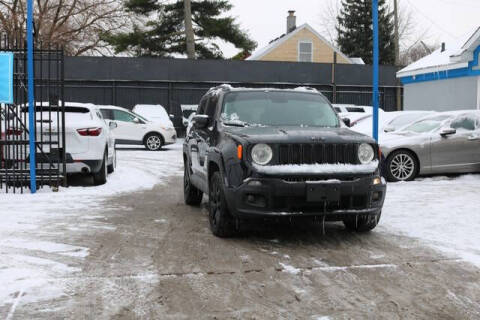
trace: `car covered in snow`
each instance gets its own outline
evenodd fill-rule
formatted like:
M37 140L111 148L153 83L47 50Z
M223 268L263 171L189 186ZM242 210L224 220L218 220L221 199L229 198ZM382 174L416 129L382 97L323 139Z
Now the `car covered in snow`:
M234 234L243 219L271 217L293 219L306 216L317 221L343 221L347 228L358 231L368 231L376 227L380 217L387 186L379 174L379 147L372 138L349 130L342 122L326 98L316 90L296 89L281 90L273 89L255 89L233 88L226 84L212 89L201 99L197 114L193 119L193 126L186 137L183 148L184 166L184 190L185 202L190 205L199 205L204 194L208 194L210 227L214 235L224 237Z
M363 113L372 114L373 112L373 107L369 106L360 106L352 104L332 104L333 107L335 111L339 114L359 113ZM380 112L383 112L383 109L379 109Z
M140 115L118 106L99 106L104 118L115 121L118 126L115 132L116 144L137 145L144 145L147 150L154 151L158 151L165 145L176 143L177 135L172 123L160 123L146 119Z
M387 179L391 181L409 181L420 175L450 174L480 172L480 111L467 110L463 111L444 112L425 117L397 131L386 134L379 140L385 161L385 168Z
M174 119L174 115L170 114L170 116L162 105L142 104L136 104L132 110L133 113L137 114L150 121L162 124L165 127L174 128L174 123L173 125L172 119Z
M397 131L410 124L425 117L433 114L433 112L427 111L396 111L392 112L383 112L379 113L379 134L381 135L384 133ZM354 131L371 136L372 134L373 122L373 116L369 114L363 117L351 119L352 114L345 116L350 119L351 124L350 128Z

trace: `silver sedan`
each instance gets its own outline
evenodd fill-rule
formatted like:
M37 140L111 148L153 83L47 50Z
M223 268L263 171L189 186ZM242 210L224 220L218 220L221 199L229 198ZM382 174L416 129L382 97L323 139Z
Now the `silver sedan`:
M385 160L385 170L388 181L409 181L420 175L467 173L480 172L480 111L458 111L440 113L419 120L394 133L385 134L380 141L381 150Z

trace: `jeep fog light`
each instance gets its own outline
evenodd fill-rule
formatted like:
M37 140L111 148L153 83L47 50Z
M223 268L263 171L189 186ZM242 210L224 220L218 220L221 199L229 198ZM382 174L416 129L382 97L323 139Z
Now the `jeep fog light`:
M371 162L374 158L374 151L371 145L370 145L366 143L363 143L359 146L358 151L358 158L362 165L363 164L367 164Z
M380 182L382 182L380 177L377 177L373 179L373 185L378 185L382 183Z
M260 165L264 165L268 164L271 160L273 156L273 154L272 150L270 146L266 144L256 144L252 149L251 153L252 159L256 164Z

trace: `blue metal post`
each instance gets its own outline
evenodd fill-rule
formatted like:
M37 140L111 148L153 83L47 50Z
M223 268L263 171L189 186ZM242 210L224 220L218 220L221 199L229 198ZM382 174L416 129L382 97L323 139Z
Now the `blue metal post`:
M378 0L373 0L372 3L373 30L373 137L378 143L378 134L379 100L379 37L378 14Z
M29 135L30 165L30 185L31 193L36 193L36 132L34 90L34 69L33 52L34 48L33 39L33 0L27 0L27 71L28 77L27 82L29 114Z

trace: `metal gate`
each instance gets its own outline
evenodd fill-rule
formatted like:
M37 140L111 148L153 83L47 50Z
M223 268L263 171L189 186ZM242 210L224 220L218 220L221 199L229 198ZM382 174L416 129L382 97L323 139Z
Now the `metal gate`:
M62 48L39 48L34 50L34 89L35 98L34 127L30 129L29 124L27 77L27 54L26 45L23 40L12 40L4 36L0 39L0 52L14 52L13 70L14 74L13 92L14 104L0 104L1 117L0 124L0 192L23 192L30 184L30 157L31 153L29 136L30 130L34 130L35 142L35 153L36 183L38 189L46 186L55 187L66 184L65 133L65 118L63 94L64 70L64 57Z

